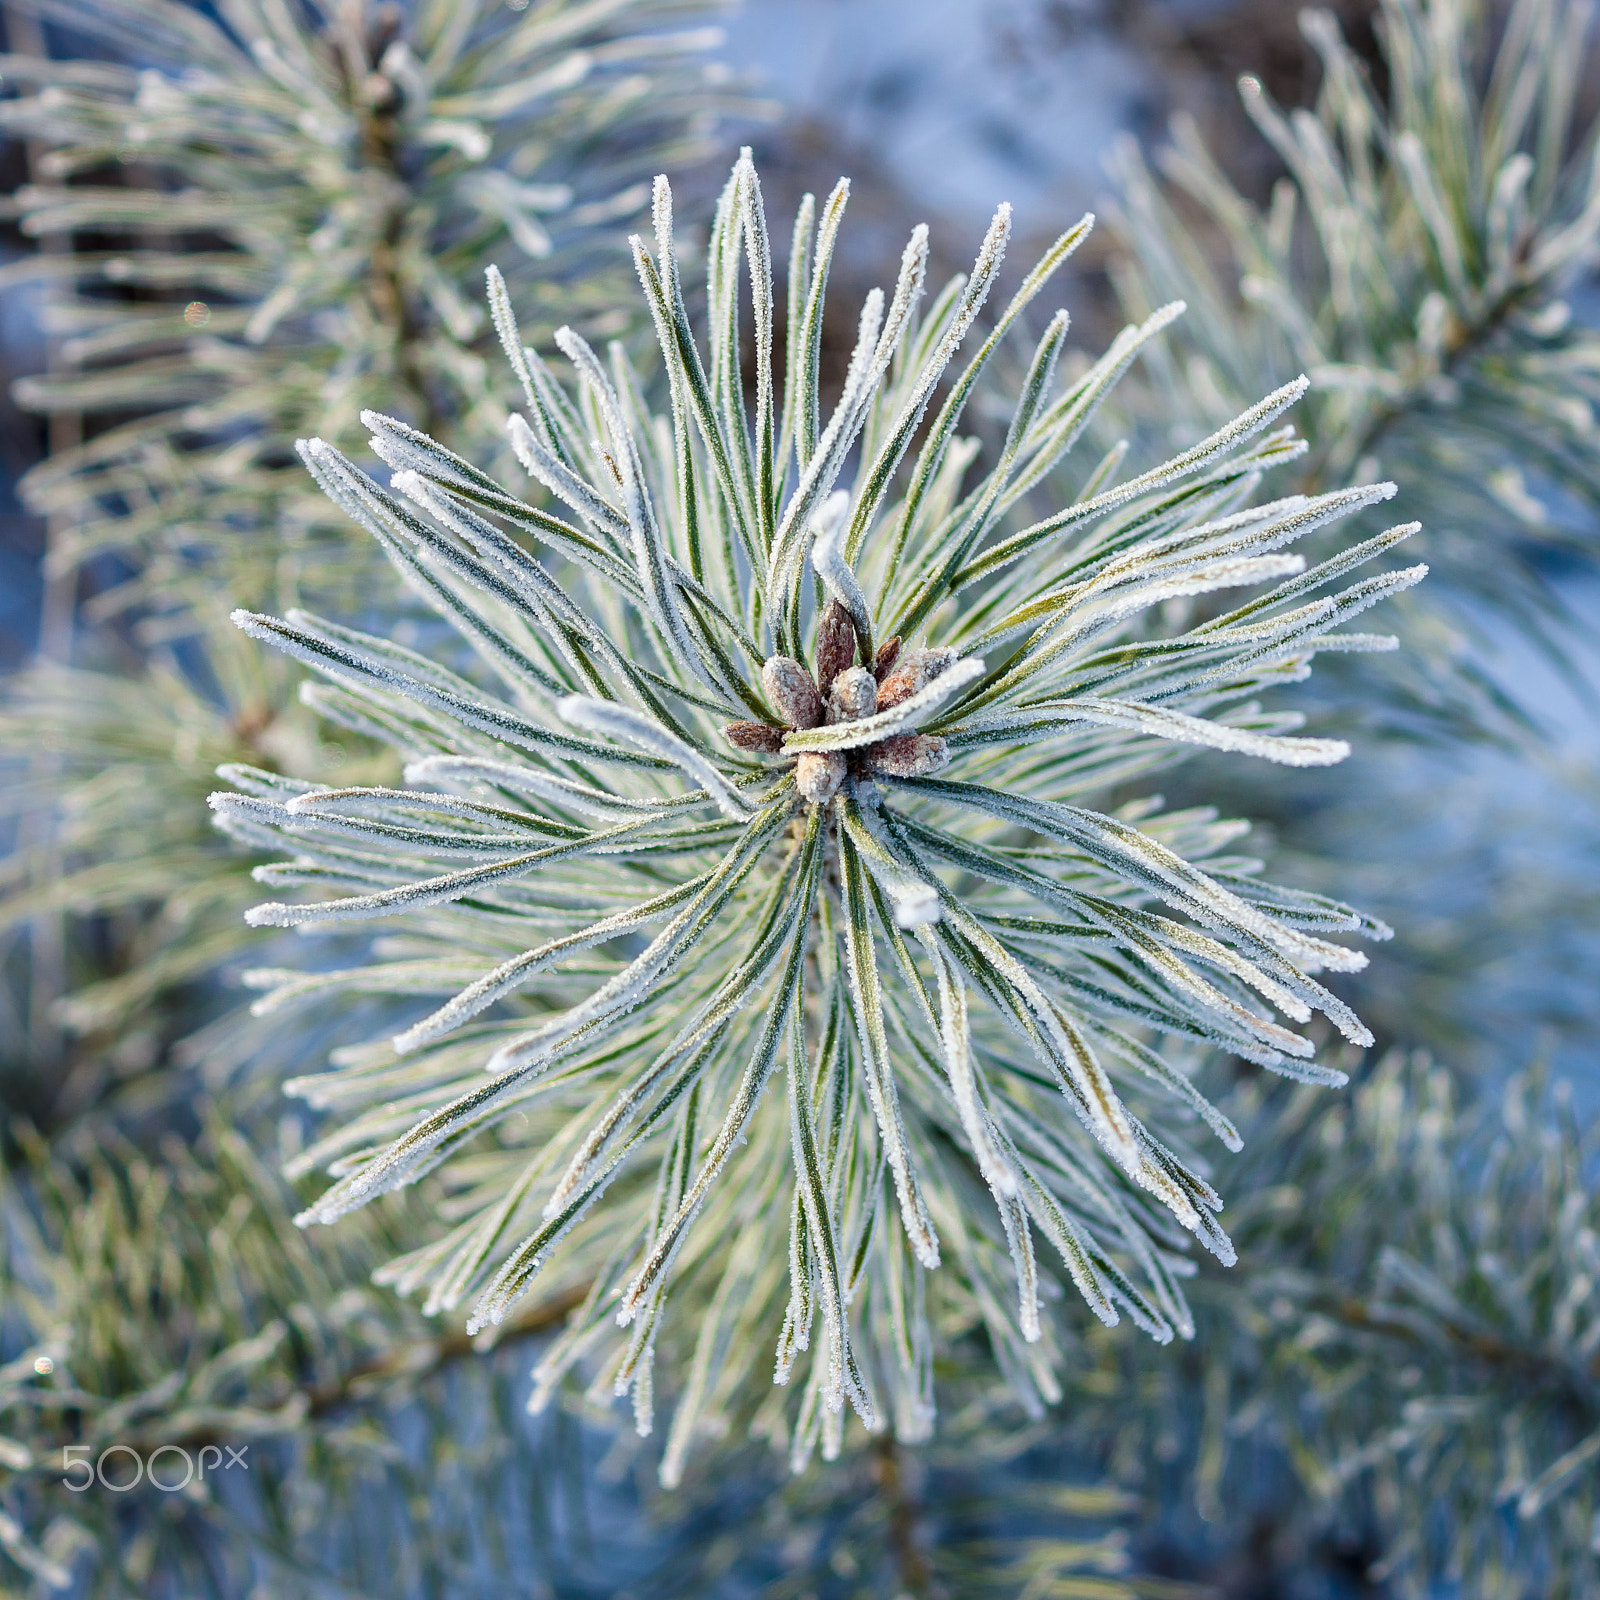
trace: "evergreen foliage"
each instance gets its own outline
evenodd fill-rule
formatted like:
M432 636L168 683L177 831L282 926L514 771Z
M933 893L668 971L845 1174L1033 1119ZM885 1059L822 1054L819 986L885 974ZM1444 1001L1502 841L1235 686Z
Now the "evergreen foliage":
M1320 863L1371 837L1376 814L1409 846L1386 854L1408 914L1373 1022L1392 1039L1436 1044L1454 1072L1393 1055L1348 1104L1250 1093L1229 1105L1247 1139L1233 1224L1243 1281L1193 1284L1197 1340L1161 1369L1103 1345L1097 1373L1070 1396L1084 1408L1111 1389L1142 1400L1096 1417L1105 1458L1153 1488L1155 1548L1205 1552L1215 1574L1247 1560L1258 1580L1291 1585L1309 1568L1347 1563L1359 1592L1517 1596L1595 1592L1592 1338L1587 1336L1592 1107L1575 1116L1525 1077L1512 1080L1472 1037L1489 965L1532 1018L1556 958L1584 935L1587 833L1517 840L1532 818L1507 800L1467 838L1441 828L1427 762L1413 752L1354 787L1328 786L1313 820L1281 810L1298 845ZM1519 0L1504 9L1440 0L1384 0L1371 71L1322 12L1301 24L1325 69L1316 107L1282 113L1247 79L1242 102L1288 169L1264 209L1244 198L1182 121L1152 174L1130 145L1119 151L1119 287L1135 313L1181 286L1195 307L1145 365L1160 376L1121 423L1185 413L1196 432L1277 373L1308 371L1306 487L1393 471L1403 508L1425 508L1431 583L1404 598L1398 668L1348 698L1354 714L1384 717L1397 732L1478 730L1536 709L1510 703L1493 653L1510 625L1559 664L1569 660L1571 580L1592 571L1597 463L1590 409L1597 337L1583 305L1596 254L1595 125L1578 111L1589 49L1586 7ZM1523 746L1552 784L1562 777L1523 722ZM1507 845L1522 844L1493 898L1484 892ZM1590 790L1581 773L1565 776L1578 807ZM1462 1070L1471 1046L1484 1083Z
M1600 1452L1600 1310L1596 1304L1597 1209L1592 1115L1580 1122L1569 1084L1548 1086L1540 1072L1512 1075L1499 1094L1466 1100L1446 1068L1396 1051L1346 1097L1250 1086L1231 1103L1247 1136L1232 1219L1242 1258L1238 1281L1205 1274L1192 1287L1197 1337L1175 1360L1151 1361L1136 1343L1098 1338L1094 1369L1071 1396L1082 1433L1149 1484L1166 1479L1162 1516L1189 1542L1212 1542L1193 1517L1270 1526L1281 1576L1308 1565L1317 1546L1365 1551L1364 1580L1394 1594L1577 1597L1599 1592L1596 1454Z
M650 161L692 158L738 95L699 55L716 35L670 27L703 8L662 0L506 7L494 2L282 6L233 0L213 17L180 0L40 0L38 14L113 60L8 58L0 127L32 142L39 178L10 202L24 230L55 246L5 268L7 279L43 282L62 369L20 385L26 404L92 420L87 441L47 459L22 485L29 504L52 519L51 564L63 571L112 553L123 579L92 600L94 618L128 614L134 637L100 628L79 649L80 673L62 678L48 661L13 687L6 714L16 805L47 822L8 863L3 921L51 914L69 917L67 990L54 1015L78 1032L110 1017L100 1000L121 996L120 1028L161 1038L176 986L213 970L235 950L240 924L206 912L238 896L243 870L220 851L191 799L223 756L313 776L346 753L319 745L293 698L296 676L241 663L221 599L288 605L322 594L348 606L372 599L373 551L327 512L293 456L293 439L312 432L343 438L374 398L463 448L488 449L502 438L503 411L480 347L493 333L457 285L478 278L491 252L506 261L532 316L617 327L618 220L645 202ZM17 956L17 984L49 989L53 975ZM45 1032L27 1047L35 1072L56 1066Z
M1437 580L1406 604L1404 633L1416 649L1397 681L1413 711L1466 728L1492 707L1515 714L1487 663L1496 618L1509 621L1558 662L1566 657L1561 632L1573 626L1560 579L1595 567L1594 519L1600 504L1600 453L1595 444L1600 335L1572 303L1600 258L1600 124L1578 116L1590 10L1581 0L1513 0L1500 24L1495 7L1458 0L1383 0L1378 9L1381 83L1345 41L1331 12L1305 11L1301 28L1323 64L1316 107L1282 112L1253 77L1240 80L1242 105L1286 168L1265 208L1244 197L1215 163L1191 120L1178 119L1154 177L1131 140L1118 147L1116 223L1127 245L1115 273L1124 302L1135 317L1180 294L1193 308L1151 363L1159 372L1149 423L1163 429L1178 415L1210 428L1262 391L1302 371L1311 378L1303 427L1313 447L1300 469L1300 486L1312 491L1391 474L1401 480L1401 509L1423 518Z
M520 339L502 279L490 272L490 301L527 406L509 425L519 459L572 518L530 505L404 422L366 413L389 490L320 439L301 446L309 470L471 649L417 651L303 612L235 619L329 680L306 693L335 722L395 746L411 787L322 788L239 767L214 803L223 826L252 850L286 838L294 859L255 870L265 884L341 890L340 898L258 905L256 925L322 929L404 915L365 965L255 973L269 1007L350 992L440 995L442 1004L290 1088L347 1119L301 1159L338 1177L304 1219L328 1223L436 1169L453 1192L450 1230L383 1271L438 1311L475 1299L470 1329L497 1323L545 1268L590 1285L584 1311L542 1373L597 1351L648 1433L654 1353L672 1282L698 1282L694 1352L662 1460L665 1482L774 1340L780 1385L799 1366L802 1398L759 1421L796 1455L837 1454L847 1401L870 1430L928 1436L939 1302L953 1291L978 1306L1007 1377L1030 1407L1060 1390L1036 1228L1096 1314L1113 1325L1123 1310L1160 1341L1193 1331L1180 1288L1189 1232L1226 1263L1234 1257L1185 1121L1238 1148L1233 1126L1150 1041L1205 1042L1313 1084L1343 1082L1291 1028L1318 1010L1358 1045L1371 1037L1313 972L1358 970L1366 959L1328 934L1388 935L1344 906L1265 883L1212 814L1135 805L1116 818L1078 803L1198 745L1304 766L1341 760L1345 745L1301 736L1258 696L1305 674L1316 652L1392 647L1340 626L1424 573L1418 566L1337 585L1416 530L1405 524L1310 568L1286 547L1393 489L1257 500L1266 471L1302 450L1278 419L1305 388L1288 384L1179 457L1125 480L1113 459L1087 470L1071 504L1035 497L1160 316L1051 395L1067 318L1055 314L1037 344L998 459L965 482L975 451L957 432L994 349L1089 229L1086 218L1053 245L967 361L914 453L935 389L982 308L1007 241L1009 210L998 212L973 269L921 307L927 231L912 234L892 297L869 295L843 394L825 419L816 376L824 291L848 187L802 207L793 233L782 393L774 385L771 247L756 172L744 158L724 191L710 237L708 349L695 341L679 287L669 187L657 180L655 253L633 241L673 406L655 415L622 347L605 364L571 328L555 335L579 382L571 392ZM1245 586L1253 597L1187 632L1144 627L1161 601ZM747 257L756 355L753 408L739 380L741 261Z
M171 1133L149 1154L104 1127L50 1149L26 1139L4 1200L11 1250L3 1280L8 1360L0 1380L0 1549L39 1579L38 1593L64 1588L95 1597L270 1593L501 1594L510 1562L530 1580L605 1593L651 1561L649 1538L635 1535L597 1556L585 1531L586 1511L621 1520L624 1508L603 1505L579 1465L604 1449L562 1413L534 1427L522 1410L528 1343L565 1309L559 1303L502 1330L500 1355L477 1349L458 1330L442 1330L364 1280L369 1262L397 1244L392 1219L374 1211L331 1250L314 1250L291 1222L296 1196L230 1123L239 1106L208 1107L193 1147ZM133 1450L170 1486L203 1468L180 1493L141 1480L127 1493L69 1490L110 1446L104 1477L117 1485L135 1481ZM230 1468L222 1444L249 1452Z
M578 1396L528 1417L528 1370L578 1296L539 1303L479 1339L429 1320L362 1278L421 1219L374 1207L322 1249L293 1227L296 1193L232 1125L248 1107L203 1105L193 1144L169 1134L148 1154L101 1122L50 1145L24 1134L0 1206L10 1248L0 1264L7 1361L0 1369L0 1549L37 1593L162 1600L251 1593L502 1596L512 1575L526 1592L609 1597L625 1585L663 1600L725 1594L784 1596L894 1591L1011 1595L1030 1582L1038 1593L1126 1600L1128 1496L1060 1474L1045 1427L1020 1428L983 1385L964 1381L957 1413L938 1446L911 1456L885 1437L855 1447L828 1472L795 1479L765 1443L729 1440L670 1503L649 1503L641 1451L601 1427ZM156 1469L126 1492L71 1492L106 1451L105 1480L130 1483L134 1451ZM231 1467L223 1445L246 1452Z
M310 430L342 437L376 398L426 429L494 437L501 419L474 342L489 330L459 289L493 255L506 258L531 316L563 322L603 315L616 296L615 224L643 205L654 166L694 156L722 101L716 73L695 58L712 36L660 30L698 9L682 0L631 0L514 7L487 0L422 0L414 6L226 0L212 17L176 0L36 0L41 17L114 53L112 62L8 60L6 80L33 90L0 103L0 127L42 145L38 179L12 202L26 234L92 239L94 247L24 259L11 274L45 278L68 372L23 383L24 404L102 418L112 424L36 469L27 487L30 503L70 529L51 557L75 565L106 549L131 554L137 573L117 598L163 613L217 590L289 603L304 590L314 594L367 551L343 537L305 487L290 445ZM140 169L140 183L112 182L119 166Z
M58 1064L41 1057L32 1071L19 1070L26 1025L19 1016L8 1046L9 1106L48 1127L93 1107L120 1080L162 1068L174 1033L191 1031L205 1015L194 1000L176 1025L169 1014L173 995L196 997L241 946L240 923L253 895L246 861L197 820L216 764L252 750L257 761L297 771L362 772L344 750L320 741L312 715L295 704L290 672L218 634L209 658L218 686L209 692L161 651L135 676L40 664L18 679L0 708L0 745L7 751L4 813L20 825L39 815L54 819L45 837L0 864L0 927L17 938L37 916L66 912L83 934L67 944L66 996L54 1006L54 1018L86 1042ZM382 777L386 763L365 769Z
M1030 303L1082 235L1070 229L999 318L982 319L1006 232L998 217L972 275L922 300L920 232L892 295L868 302L845 393L829 415L818 391L821 310L844 191L802 216L781 315L754 169L740 163L711 232L706 333L690 326L664 191L639 266L665 369L599 342L639 322L610 235L648 173L692 156L731 94L656 0L279 7L252 0L27 0L110 60L6 61L0 121L46 157L14 208L47 248L4 273L51 284L69 361L28 398L92 427L30 482L68 564L113 551L128 581L99 599L77 670L44 663L12 683L0 722L9 818L54 817L0 873L0 925L68 912L73 1065L8 1079L0 1301L0 1567L46 1594L504 1593L507 1576L566 1595L1117 1595L1265 1586L1468 1600L1581 1600L1600 1589L1593 1098L1525 1073L1502 1087L1400 1050L1362 1066L1363 1027L1318 981L1363 959L1334 936L1388 932L1333 900L1274 887L1209 801L1249 787L1255 812L1330 804L1328 775L1178 759L1206 749L1319 767L1345 747L1260 698L1305 675L1313 654L1389 643L1329 628L1375 597L1398 595L1407 650L1345 699L1403 735L1486 727L1502 620L1563 661L1566 579L1593 566L1595 336L1583 312L1600 216L1595 129L1579 112L1587 10L1576 0L1382 0L1375 75L1320 12L1303 24L1326 72L1315 108L1281 113L1247 82L1244 103L1289 170L1265 208L1245 200L1184 125L1157 167L1122 153L1118 283L1134 323L1098 362L1064 356L1065 315L1033 327ZM1387 1032L1415 1045L1472 1016L1463 945L1530 954L1574 932L1586 863L1554 901L1522 881L1425 976L1390 962ZM62 1446L249 1440L255 1473L180 1494L68 1495ZM1416 796L1366 785L1277 876L1332 887ZM255 921L303 928L262 950L258 1005L195 1034L246 941L251 859L264 882L339 895L273 903ZM246 1095L188 1112L198 1061L217 1084L244 1061L332 1116L314 1143ZM1313 596L1413 528L1378 533L1387 470L1441 580L1400 595L1415 568ZM616 1392L650 1425L654 1369L673 1405L664 1443L609 1433ZM1110 424L1167 464L1127 479L1126 448L1066 454ZM355 429L363 410L384 484L323 443ZM258 650L223 621L225 590L290 660ZM525 389L508 435L495 333ZM235 785L210 832L200 804L219 765ZM490 256L509 263L483 318L475 289ZM20 1006L4 1019L12 1068L28 1028Z

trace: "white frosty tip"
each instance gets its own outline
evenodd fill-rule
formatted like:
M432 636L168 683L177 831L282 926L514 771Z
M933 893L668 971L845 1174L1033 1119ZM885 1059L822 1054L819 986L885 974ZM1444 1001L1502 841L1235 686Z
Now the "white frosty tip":
M893 903L896 924L903 929L910 929L930 924L939 920L941 913L940 901L936 891L929 886L909 882L896 884L889 889Z
M870 637L870 615L864 595L842 552L841 539L848 518L850 498L846 491L840 490L829 495L812 518L811 524L814 540L812 551L813 568L829 593L849 614L860 638Z

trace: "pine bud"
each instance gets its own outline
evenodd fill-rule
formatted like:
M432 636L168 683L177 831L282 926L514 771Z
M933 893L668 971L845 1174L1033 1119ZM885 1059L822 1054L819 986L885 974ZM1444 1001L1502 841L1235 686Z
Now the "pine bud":
M816 683L821 693L826 697L836 677L850 667L855 657L856 639L854 625L846 609L836 600L830 599L821 614L818 625L815 660L816 664Z
M782 745L782 730L765 723L752 721L736 721L725 726L723 730L724 737L737 749L772 754L779 753Z
M900 651L902 642L900 636L895 635L882 643L875 653L873 668L874 674L879 683L895 668Z
M948 742L942 737L911 733L904 733L891 736L867 748L865 753L869 770L896 777L912 778L929 776L946 766L950 759Z
M770 703L789 726L799 729L813 728L821 723L823 714L822 698L805 667L797 660L784 656L774 656L766 661L762 670L762 683Z
M831 724L858 720L872 714L877 710L877 685L871 671L861 667L851 667L834 677L828 698L827 722Z
M840 788L846 775L845 757L836 752L803 752L797 757L795 773L798 790L804 799L813 804L823 804L832 798Z
M957 660L957 651L947 647L913 649L900 656L894 668L880 683L878 701L879 709L887 709L900 703L923 688L951 666Z

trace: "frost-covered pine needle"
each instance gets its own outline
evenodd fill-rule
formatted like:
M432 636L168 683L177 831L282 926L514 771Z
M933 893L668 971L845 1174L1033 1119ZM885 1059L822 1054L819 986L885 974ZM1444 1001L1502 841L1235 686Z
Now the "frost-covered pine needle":
M1089 227L1066 232L983 339L974 331L1009 234L1002 207L969 280L924 297L925 234L912 236L892 295L870 297L845 391L830 414L818 387L822 295L847 185L796 222L783 372L775 372L771 246L757 176L746 155L724 189L709 242L709 329L696 333L680 286L667 183L657 180L655 244L633 247L661 347L663 412L619 346L600 354L563 329L564 379L522 344L503 283L490 273L490 304L528 403L511 432L534 484L507 488L404 424L368 412L374 451L395 473L389 490L321 440L301 449L311 471L443 621L425 651L307 614L238 622L316 669L325 713L395 745L416 788L274 793L265 780L213 799L224 828L281 835L295 857L261 876L321 892L256 908L255 922L316 928L393 917L369 964L343 977L279 974L285 998L388 988L412 1008L395 1038L338 1052L334 1068L294 1087L342 1118L300 1161L336 1176L303 1220L324 1223L436 1170L449 1191L448 1229L385 1272L438 1310L470 1300L472 1329L494 1325L543 1271L590 1294L537 1375L545 1397L573 1361L596 1362L648 1431L656 1348L681 1350L684 1377L662 1472L672 1482L698 1432L776 1344L775 1432L799 1459L838 1448L842 1407L913 1437L930 1426L931 1301L961 1304L987 1327L999 1366L1029 1406L1057 1394L1050 1255L1104 1322L1125 1312L1159 1340L1192 1331L1179 1285L1191 1239L1232 1260L1197 1132L1239 1141L1190 1076L1213 1047L1311 1083L1341 1083L1299 1029L1319 1010L1356 1045L1369 1035L1315 974L1357 970L1365 959L1333 936L1387 931L1330 900L1272 886L1228 846L1239 826L1149 803L1106 815L1091 800L1201 745L1298 766L1341 760L1342 742L1302 736L1260 697L1305 675L1317 651L1384 645L1345 626L1423 568L1340 584L1410 529L1307 566L1288 546L1389 489L1257 502L1261 481L1300 448L1281 418L1304 388L1292 383L1165 465L1121 481L1119 457L1092 470L1075 505L1037 498L1143 334L1133 331L1075 379L1056 381L1065 317L1048 322L997 452L960 433L992 351ZM744 316L754 317L754 373L739 358Z

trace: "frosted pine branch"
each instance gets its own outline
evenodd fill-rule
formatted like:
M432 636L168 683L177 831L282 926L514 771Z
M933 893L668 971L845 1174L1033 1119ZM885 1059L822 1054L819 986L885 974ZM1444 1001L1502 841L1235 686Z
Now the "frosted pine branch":
M1084 469L1093 490L1066 508L1040 500L1112 373L1104 363L1055 393L1060 316L1036 347L1004 447L984 463L959 428L996 346L1088 229L1069 229L962 365L1008 226L998 213L966 288L923 298L924 235L912 236L892 296L870 298L844 396L825 417L815 362L824 278L846 191L796 222L785 372L773 372L771 247L754 167L743 157L723 193L710 238L708 328L692 329L678 285L669 189L658 182L655 244L633 243L661 346L663 413L619 346L602 356L563 330L566 381L524 347L503 285L491 276L493 316L529 407L511 431L537 496L529 502L395 419L368 414L389 490L321 441L303 447L308 465L461 641L430 656L309 615L239 620L338 686L330 715L391 733L418 788L217 795L224 828L283 836L303 882L325 873L339 896L259 907L254 920L293 925L397 917L396 988L429 997L427 1013L295 1087L349 1118L300 1159L338 1178L306 1214L325 1223L431 1171L451 1183L451 1229L391 1273L439 1310L473 1298L472 1327L496 1324L554 1260L587 1263L595 1284L582 1315L540 1370L545 1395L569 1363L612 1347L614 1381L648 1431L656 1349L694 1345L662 1472L674 1480L699 1426L751 1377L755 1349L772 1339L796 1458L838 1449L843 1406L915 1436L929 1425L930 1294L977 1304L1004 1371L1029 1406L1056 1393L1057 1347L1036 1228L1096 1315L1169 1339L1192 1329L1178 1284L1192 1243L1233 1260L1197 1135L1239 1141L1191 1077L1212 1049L1325 1085L1343 1081L1303 1029L1318 1011L1358 1045L1369 1035L1314 973L1356 970L1366 959L1332 935L1384 932L1343 907L1263 882L1225 847L1239 830L1206 812L1104 814L1094 796L1200 745L1301 766L1345 755L1260 700L1342 642L1342 621L1423 573L1415 566L1340 588L1346 572L1415 530L1401 528L1310 569L1287 547L1389 490L1254 503L1263 476L1298 450L1280 418L1305 387L1292 383L1172 460L1119 483L1121 455ZM382 945L368 965L319 979L285 974L261 1005L382 988ZM1161 602L1228 586L1255 591L1241 606L1171 629ZM753 405L740 373L742 278L757 314ZM929 432L918 423L943 378L954 386ZM1113 350L1118 371L1144 335L1130 331Z
M1600 463L1595 422L1600 336L1572 299L1600 256L1600 180L1593 109L1575 87L1595 66L1587 0L1522 0L1492 8L1457 0L1380 0L1375 31L1381 71L1344 37L1332 10L1306 9L1299 25L1322 76L1314 107L1281 109L1254 76L1239 80L1242 106L1285 171L1265 207L1240 194L1191 119L1180 117L1150 166L1130 137L1116 151L1116 284L1130 315L1143 317L1180 295L1193 307L1167 352L1151 346L1153 384L1123 390L1115 426L1164 437L1178 415L1192 428L1214 428L1263 389L1303 372L1311 381L1301 424L1310 442L1300 486L1313 491L1394 473L1429 528L1425 549L1440 578L1415 604L1450 614L1410 632L1429 649L1391 679L1417 713L1494 723L1507 709L1481 672L1483 638L1459 626L1469 611L1497 613L1546 653L1567 651L1566 629L1583 627L1555 573L1595 569Z

